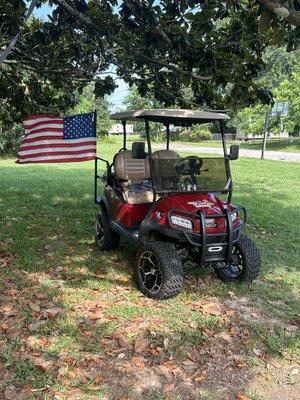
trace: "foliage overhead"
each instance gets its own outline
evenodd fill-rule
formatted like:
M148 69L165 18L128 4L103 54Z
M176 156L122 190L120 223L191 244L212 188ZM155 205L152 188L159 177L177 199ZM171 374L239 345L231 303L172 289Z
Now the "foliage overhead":
M284 46L289 50L295 49L299 43L299 27L297 20L300 6L298 0L288 2L287 10L293 13L278 13L278 9L272 9L272 1L241 0L237 1L197 0L164 0L157 2L150 0L104 0L100 1L68 0L49 0L55 7L45 22L33 17L24 25L24 18L28 4L22 0L6 1L0 0L0 47L4 48L21 29L20 38L4 63L0 65L0 100L2 121L21 120L25 114L40 112L63 112L74 104L74 93L83 89L87 83L94 81L96 95L101 97L114 91L115 84L112 74L103 74L114 65L116 73L131 85L135 84L141 95L149 93L158 101L166 105L193 106L203 106L220 109L239 106L259 101L266 103L272 101L272 93L255 81L264 65L261 55L269 45ZM185 88L191 88L192 98L188 101L184 97ZM40 0L37 6L41 6L47 0Z

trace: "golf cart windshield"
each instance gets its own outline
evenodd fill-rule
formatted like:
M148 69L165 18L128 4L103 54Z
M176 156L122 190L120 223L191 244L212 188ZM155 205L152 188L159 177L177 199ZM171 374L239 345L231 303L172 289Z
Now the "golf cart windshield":
M226 160L223 158L205 158L194 156L188 156L190 157L164 158L160 158L152 159L153 171L153 185L156 193L190 191L209 191L220 192L227 191L230 187L230 177L227 172L226 165Z

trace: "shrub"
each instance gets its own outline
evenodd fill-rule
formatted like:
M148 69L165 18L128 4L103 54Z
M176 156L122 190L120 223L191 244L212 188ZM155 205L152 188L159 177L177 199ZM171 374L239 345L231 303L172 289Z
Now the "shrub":
M211 138L211 133L208 126L206 125L196 125L191 129L186 129L180 132L179 136L179 140L183 141L192 142L197 142L201 140L210 140Z
M0 155L4 156L8 156L16 155L18 151L24 134L24 130L22 124L14 124L13 126L4 128L0 126Z

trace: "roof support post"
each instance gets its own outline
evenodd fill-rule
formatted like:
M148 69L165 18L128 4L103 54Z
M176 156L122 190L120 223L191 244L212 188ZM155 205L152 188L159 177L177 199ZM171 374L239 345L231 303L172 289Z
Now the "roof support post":
M225 163L225 164L227 179L230 179L229 183L228 194L228 202L231 202L232 196L232 192L233 186L231 172L228 154L227 151L225 133L225 125L226 125L224 120L221 120L220 122L220 126L222 141Z
M126 150L126 120L122 120L123 130L123 149Z
M222 119L220 122L220 127L222 142L223 147L224 157L228 157L226 145L225 130L225 123Z
M151 141L150 132L150 128L149 121L146 117L145 119L145 128L147 141L148 151L149 162L151 178L151 182L154 196L153 199L153 205L156 201L156 193L154 185L154 170L152 154Z
M145 128L147 141L148 149L148 154L150 158L152 155L151 140L150 135L150 131L149 120L147 119L145 119Z
M170 124L168 121L166 124L167 141L167 150L169 150L170 136Z

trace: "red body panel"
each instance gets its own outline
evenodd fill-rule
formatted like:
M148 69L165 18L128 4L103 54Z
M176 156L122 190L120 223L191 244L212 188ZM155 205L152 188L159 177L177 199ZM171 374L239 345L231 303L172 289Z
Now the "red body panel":
M195 214L199 210L204 211L206 217L209 219L209 215L222 214L224 209L233 210L234 206L230 203L224 202L218 197L210 193L203 193L187 192L189 193L170 194L160 199L156 204L155 208L152 210L150 218L154 220L161 225L168 226L167 213L172 209L181 210L182 213L186 212ZM138 225L144 219L152 204L141 204L133 205L122 202L118 197L115 196L110 192L113 208L114 219L121 222L124 227L131 228ZM225 218L216 218L217 223L217 227L207 227L206 229L207 233L222 233L226 231L226 225ZM192 222L194 223L194 231L198 233L200 232L200 225L199 218ZM238 218L233 224L235 227L239 222Z
M130 228L131 228L142 222L142 221L147 213L151 205L152 204L139 204L133 205L126 203L125 204L120 201L119 206L116 211L116 213L115 217L116 221L120 221L125 227Z
M159 200L155 208L151 214L151 218L155 220L158 224L166 226L168 225L167 214L171 209L181 210L182 213L186 212L195 214L197 211L202 210L208 219L210 215L223 214L225 209L232 210L236 207L231 204L223 201L218 197L211 193L202 193L188 192L190 193L175 194L171 194ZM223 218L215 218L215 222L217 222L217 227L206 227L206 233L222 233L226 231L226 224L224 216ZM194 226L194 231L198 234L200 231L200 223L199 219L194 220L191 216ZM233 224L235 227L239 222L238 218ZM173 212L177 215L180 215L180 213Z
M105 193L106 197L109 198L112 208L113 216L115 220L121 222L123 226L127 228L131 228L135 226L140 224L145 217L148 211L152 204L141 204L133 205L123 202L115 193L111 187L107 187Z

